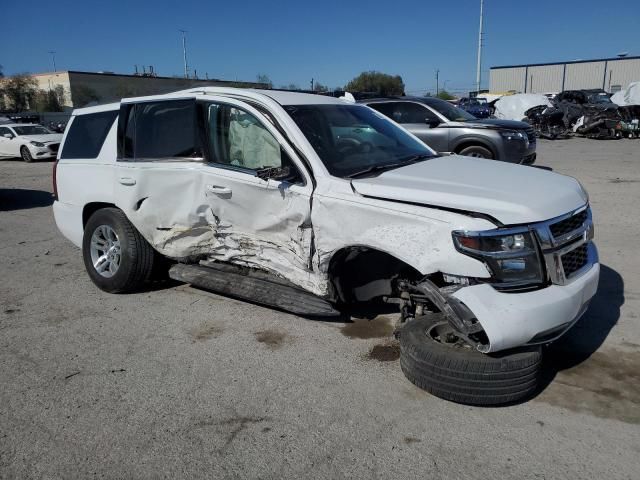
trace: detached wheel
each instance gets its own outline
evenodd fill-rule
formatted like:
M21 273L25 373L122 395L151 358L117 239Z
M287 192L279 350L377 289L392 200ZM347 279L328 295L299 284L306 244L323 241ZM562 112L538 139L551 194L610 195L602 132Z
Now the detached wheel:
M478 158L493 159L493 155L487 148L479 146L471 146L463 149L459 154L463 156L468 156Z
M33 158L29 150L26 146L22 146L20 149L21 157L25 162L29 163L33 162Z
M442 314L431 314L411 321L404 326L400 334L401 355L400 360L402 371L409 380L417 386L437 396L454 402L472 405L496 405L514 402L531 396L536 390L540 379L542 354L540 347L528 347L492 354L482 354L457 337Z
M149 280L153 269L155 251L129 221L122 211L114 208L105 208L97 211L90 217L85 227L83 241L83 257L86 269L93 283L102 290L111 293L126 293L138 290Z

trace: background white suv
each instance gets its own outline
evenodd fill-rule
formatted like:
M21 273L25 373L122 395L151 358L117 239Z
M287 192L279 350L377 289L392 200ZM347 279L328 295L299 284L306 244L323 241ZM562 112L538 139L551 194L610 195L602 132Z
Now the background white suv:
M24 161L29 162L39 159L55 158L63 135L55 133L40 125L34 124L6 124L0 126L0 157L21 157Z

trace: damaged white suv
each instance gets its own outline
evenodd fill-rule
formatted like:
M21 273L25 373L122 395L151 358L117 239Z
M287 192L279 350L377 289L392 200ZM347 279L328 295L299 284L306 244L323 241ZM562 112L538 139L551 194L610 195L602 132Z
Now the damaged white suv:
M536 390L540 369L541 347L565 333L584 313L597 288L599 267L587 194L576 179L539 169L461 156L441 156L392 121L368 107L337 98L297 93L208 87L159 96L127 99L120 103L76 110L65 133L54 176L56 222L62 233L81 249L89 276L100 289L115 293L141 289L161 264L171 263L170 276L197 286L309 316L334 315L353 304L383 300L398 304L402 315L397 331L400 338L402 370L411 381L441 397L465 403L491 404L515 401Z

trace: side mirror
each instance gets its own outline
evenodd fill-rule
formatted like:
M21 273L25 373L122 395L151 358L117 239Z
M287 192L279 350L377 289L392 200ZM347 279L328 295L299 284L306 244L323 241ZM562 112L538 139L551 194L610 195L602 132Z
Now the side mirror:
M428 126L429 125L430 128L434 128L438 126L441 122L437 119L433 119L427 118L426 117L425 122Z
M10 133L6 133L2 135L4 136L2 137L9 139L11 139L15 137Z

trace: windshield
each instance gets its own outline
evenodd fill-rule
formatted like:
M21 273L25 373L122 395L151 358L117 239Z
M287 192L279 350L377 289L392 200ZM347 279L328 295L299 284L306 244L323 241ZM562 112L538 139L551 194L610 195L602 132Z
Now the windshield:
M331 174L340 177L348 177L370 169L375 170L394 167L407 163L437 156L434 152L421 142L415 139L405 131L369 108L358 105L295 105L284 107L308 140Z
M476 117L465 111L445 101L434 101L428 103L429 106L437 111L444 116L450 121L463 122L472 120L476 120Z
M44 127L37 125L25 125L27 126L12 127L18 135L22 136L25 135L41 135L50 134L54 133Z
M469 100L469 104L472 105L476 106L481 105L487 105L487 103L486 99L482 98L473 98Z

